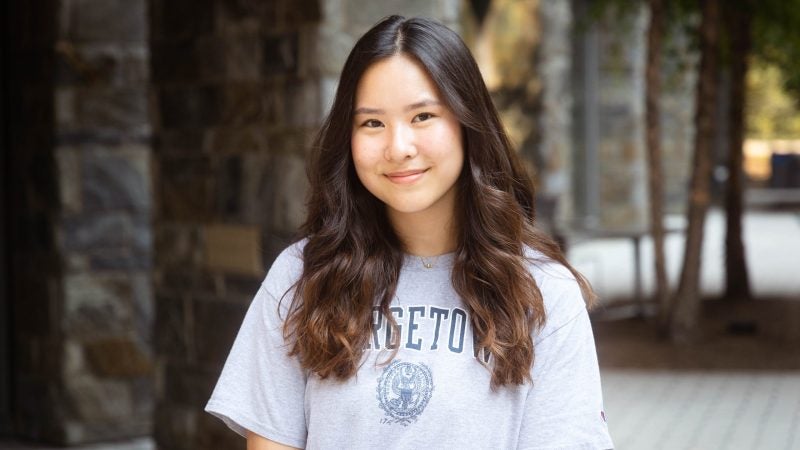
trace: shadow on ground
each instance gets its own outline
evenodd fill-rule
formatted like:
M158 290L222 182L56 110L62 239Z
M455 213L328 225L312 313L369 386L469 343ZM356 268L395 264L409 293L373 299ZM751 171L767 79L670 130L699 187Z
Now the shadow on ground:
M682 370L763 370L767 371L800 370L800 297L788 299L763 299L747 302L733 302L722 300L708 300L704 302L700 329L696 341L686 344L674 344L659 336L653 318L604 319L596 316L593 321L599 361L602 368Z

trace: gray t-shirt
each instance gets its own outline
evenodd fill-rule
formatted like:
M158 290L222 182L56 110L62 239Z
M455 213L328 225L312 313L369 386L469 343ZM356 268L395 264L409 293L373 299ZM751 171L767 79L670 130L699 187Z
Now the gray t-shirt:
M243 436L247 429L276 442L295 447L356 449L365 448L454 448L599 449L612 448L603 410L599 372L591 326L578 284L566 268L532 252L540 261L531 263L531 271L544 297L548 323L535 335L535 359L532 371L533 384L490 390L490 371L478 360L485 355L475 350L468 312L451 284L452 255L442 255L431 269L425 268L418 258L407 257L401 272L391 311L401 328L398 353L389 364L385 363L393 337L385 319L376 309L373 315L374 329L365 358L357 374L346 381L323 380L301 368L296 359L288 356L281 323L291 299L291 291L281 303L280 299L302 273L302 241L286 249L276 260L249 308L206 410L222 419L231 428Z

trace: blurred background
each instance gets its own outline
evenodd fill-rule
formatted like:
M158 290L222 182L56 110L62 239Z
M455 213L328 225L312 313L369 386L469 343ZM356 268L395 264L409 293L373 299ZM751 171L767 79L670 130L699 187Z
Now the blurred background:
M601 299L592 315L603 377L608 421L617 449L800 448L800 2L793 0L442 0L438 1L274 0L20 0L3 3L0 234L0 448L187 449L244 448L244 441L203 410L246 309L277 252L290 243L304 215L304 158L313 134L332 101L341 65L358 36L387 14L434 17L459 32L472 49L514 143L536 177L539 223L561 242L571 262L591 280Z

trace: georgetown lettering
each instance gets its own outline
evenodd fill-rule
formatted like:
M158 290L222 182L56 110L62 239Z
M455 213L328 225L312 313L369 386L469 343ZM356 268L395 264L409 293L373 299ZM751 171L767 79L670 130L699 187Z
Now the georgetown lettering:
M470 329L468 313L463 308L442 308L426 305L417 306L391 307L390 312L398 325L399 339L393 337L393 330L388 321L377 306L373 308L372 336L367 345L367 350L395 349L398 344L407 350L447 350L454 353L462 353L465 349L465 342L469 342L472 347L473 354L477 359L479 355L488 363L488 357L478 350L473 339L473 334Z

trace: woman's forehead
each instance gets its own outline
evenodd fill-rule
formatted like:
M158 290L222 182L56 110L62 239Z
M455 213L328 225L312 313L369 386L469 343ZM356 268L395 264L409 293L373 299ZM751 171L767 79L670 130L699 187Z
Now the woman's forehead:
M397 54L375 62L367 68L357 84L355 109L364 108L383 109L390 108L403 108L421 102L442 102L436 85L427 72L423 65L415 59L404 54Z

